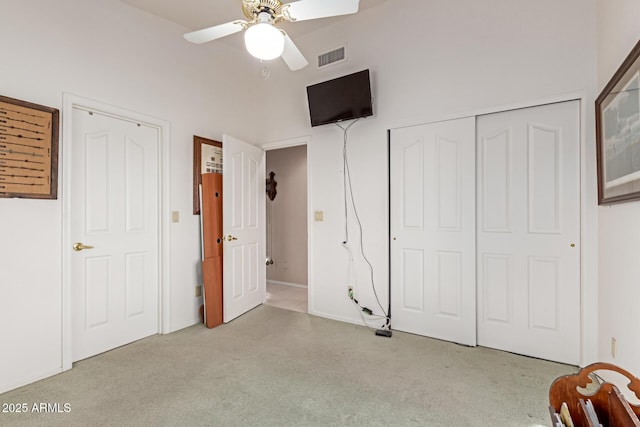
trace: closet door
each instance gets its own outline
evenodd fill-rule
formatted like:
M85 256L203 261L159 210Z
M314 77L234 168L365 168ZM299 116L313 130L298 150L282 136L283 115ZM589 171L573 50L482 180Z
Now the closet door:
M580 362L580 157L579 101L572 101L481 116L477 120L478 173L477 250L478 282L478 344L525 355L576 365Z
M475 119L471 117L462 119L392 130L390 140L391 261L391 292L393 328L399 330L473 346L476 342L475 207Z
M160 137L157 129L137 123L126 117L116 117L73 107L73 149L68 152L72 156L69 201L70 211L69 231L72 241L77 243L67 249L70 253L71 302L73 307L72 334L72 360L78 361L154 334L158 333L159 270L160 210L160 166L159 157Z

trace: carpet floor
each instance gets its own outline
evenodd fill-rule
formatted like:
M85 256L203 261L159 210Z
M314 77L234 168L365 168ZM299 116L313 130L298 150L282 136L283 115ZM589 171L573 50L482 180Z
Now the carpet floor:
M72 370L0 395L0 404L26 404L26 413L0 413L0 425L5 426L436 426L509 426L537 427L551 425L547 408L549 386L556 377L577 372L576 367L526 357L480 347L472 348L395 331L392 338L377 337L368 328L262 305L229 323L210 330L197 325L166 335L153 336L76 363ZM52 412L37 412L33 407L56 410Z

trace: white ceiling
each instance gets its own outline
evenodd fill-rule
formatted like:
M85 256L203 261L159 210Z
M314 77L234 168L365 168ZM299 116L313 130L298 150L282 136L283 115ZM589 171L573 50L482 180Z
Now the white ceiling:
M242 11L241 0L120 0L125 3L163 18L185 27L190 31L196 30L245 18ZM346 16L328 18L292 23L284 22L280 25L290 36L295 41L296 37L306 34L345 18ZM388 0L359 0L359 11L376 6ZM242 38L237 35L232 35L222 40L232 45L238 47L242 46ZM284 0L283 3L290 3L292 0Z

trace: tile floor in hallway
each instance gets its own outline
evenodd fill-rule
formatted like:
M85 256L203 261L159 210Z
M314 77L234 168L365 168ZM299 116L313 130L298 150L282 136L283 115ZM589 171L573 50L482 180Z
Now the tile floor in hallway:
M308 289L306 288L284 285L267 282L266 289L266 304L276 307L304 313L308 313Z

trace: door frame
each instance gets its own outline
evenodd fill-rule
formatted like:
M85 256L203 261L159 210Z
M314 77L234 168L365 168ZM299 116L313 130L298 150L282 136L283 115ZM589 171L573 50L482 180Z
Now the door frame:
M477 116L556 103L576 100L580 102L580 145L579 149L580 173L580 294L581 301L580 312L581 331L580 342L580 366L585 366L598 359L598 336L592 331L597 331L598 283L597 263L598 249L596 223L597 225L597 186L595 164L595 136L593 132L595 121L591 107L593 103L593 96L585 91L581 90L520 102L516 102L463 112L429 117L417 123L398 122L389 126L389 130L418 125L450 120L472 116ZM391 245L390 223L389 225L388 246L390 251ZM390 323L393 327L393 318Z
M72 368L72 323L73 309L71 299L71 241L71 210L70 206L72 158L70 154L73 150L73 109L76 108L96 112L114 118L144 124L158 130L159 139L158 175L160 180L159 191L158 234L159 240L158 287L158 330L161 335L170 332L170 224L169 220L170 202L170 162L169 149L170 129L169 122L164 120L91 99L63 92L63 113L62 120L63 137L60 149L62 157L62 234L61 238L62 280L62 372Z
M307 309L307 314L317 315L321 315L315 311L313 301L313 250L314 246L313 229L313 222L311 218L312 196L311 186L312 180L310 157L310 148L311 136L304 136L302 137L266 143L258 146L265 151L265 165L266 163L266 152L273 150L293 147L303 145L307 147L306 165L307 185L307 239L307 296L308 300ZM266 197L265 204L262 208L266 212ZM266 241L266 226L265 228L265 243Z

